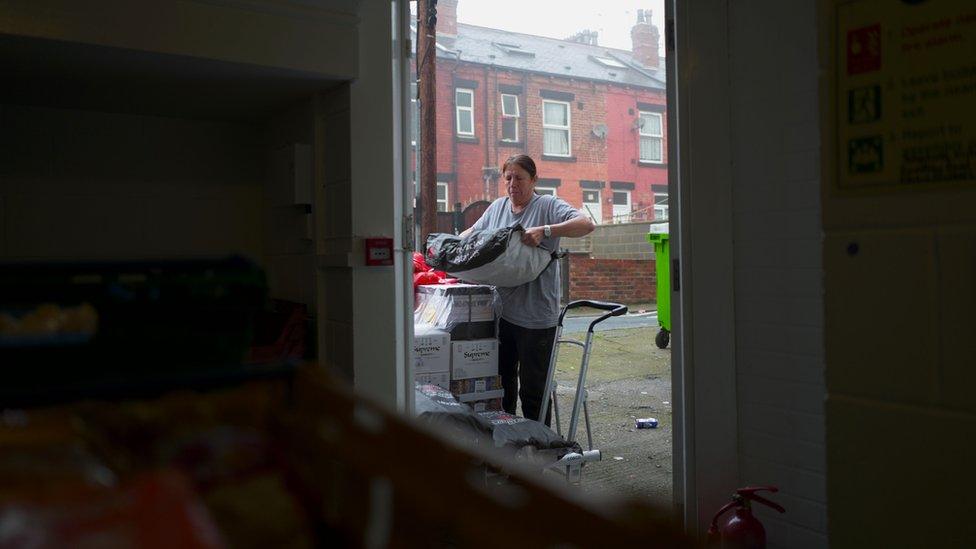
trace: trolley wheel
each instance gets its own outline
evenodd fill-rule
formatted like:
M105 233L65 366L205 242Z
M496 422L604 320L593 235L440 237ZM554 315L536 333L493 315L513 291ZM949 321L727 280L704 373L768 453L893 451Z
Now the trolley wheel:
M670 333L666 328L661 328L657 334L655 340L656 344L659 349L664 349L668 346L670 339Z

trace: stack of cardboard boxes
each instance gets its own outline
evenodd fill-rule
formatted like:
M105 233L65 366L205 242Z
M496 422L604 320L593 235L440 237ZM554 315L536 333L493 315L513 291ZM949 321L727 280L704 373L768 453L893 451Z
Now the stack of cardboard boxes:
M491 286L463 284L418 286L418 304L415 313L415 328L414 345L416 382L437 385L449 390L461 401L472 407L475 411L500 410L503 393L498 368L499 344L495 333L494 290Z

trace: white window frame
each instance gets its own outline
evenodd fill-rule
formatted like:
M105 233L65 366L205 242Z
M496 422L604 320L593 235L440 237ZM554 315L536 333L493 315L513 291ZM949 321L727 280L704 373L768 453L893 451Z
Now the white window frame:
M543 126L544 134L546 129L559 130L564 130L567 134L568 152L565 154L558 154L545 151L545 139L543 135L543 155L547 156L566 157L572 156L571 111L572 113L571 104L565 101L547 100L542 100L542 110ZM550 103L564 105L566 109L566 125L547 124L545 120L545 106Z
M646 159L640 156L639 161L643 163L664 164L664 141L663 137L664 122L663 113L646 111L639 111L639 120L643 121L645 116L653 116L658 118L660 133L653 134L646 130L643 123L640 124L639 131L639 140L643 141L644 138L659 139L661 144L660 147L661 155L659 160ZM638 146L640 155L642 149L639 141Z
M410 119L411 126L408 130L411 138L411 145L415 147L419 132L419 124L420 120L419 105L417 94L418 87L416 82L412 82L410 85L411 96L410 94Z
M442 186L444 190L444 200L438 199L436 193L435 196L437 207L436 212L450 212L449 188L449 184L445 182L437 182L436 185L439 190ZM443 204L444 209L443 210L439 208Z
M514 94L507 94L503 93L500 94L502 118L503 118L502 131L502 136L501 140L507 142L519 142L519 125L520 111L519 107L518 96ZM506 139L504 135L504 120L509 119L514 120L515 128L515 135L514 139ZM505 97L512 97L515 103L515 113L505 113Z
M553 186L543 185L535 185L535 191L539 194L550 194L555 197L558 197L557 187ZM540 190L545 191L551 191L551 193L545 192L547 193L539 192Z
M653 194L654 200L653 210L654 212L654 220L664 220L669 218L669 202L657 203L658 197L663 197L668 198L670 193L662 193L656 192ZM658 213L663 211L663 216L659 218Z
M474 91L473 89L463 88L455 88L456 131L456 134L464 136L475 136L475 131L474 104L475 104ZM470 103L471 107L465 107L460 105L457 100L458 94L465 93L469 94L471 99ZM470 132L465 132L461 130L461 117L463 113L470 118Z

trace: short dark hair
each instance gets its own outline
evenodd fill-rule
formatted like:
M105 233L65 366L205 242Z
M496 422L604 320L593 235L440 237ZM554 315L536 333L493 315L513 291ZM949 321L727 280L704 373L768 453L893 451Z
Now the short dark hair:
M517 154L509 157L502 166L502 170L503 172L512 165L517 165L526 171L532 179L536 178L537 171L535 162L530 156L523 154Z

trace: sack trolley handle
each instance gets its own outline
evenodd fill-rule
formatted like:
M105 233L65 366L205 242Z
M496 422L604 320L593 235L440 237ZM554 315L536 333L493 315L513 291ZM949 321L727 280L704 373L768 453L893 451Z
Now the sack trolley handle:
M626 305L615 303L590 300L576 300L566 305L560 315L554 336L553 349L547 374L546 387L546 394L554 396L553 378L558 357L558 348L560 343L571 343L582 347L583 351L582 361L566 440L571 442L575 441L580 409L583 404L585 385L594 327L601 322L613 316L620 316L626 313L628 309ZM586 336L585 344L573 339L565 340L561 339L564 318L568 310L581 307L588 307L608 311L590 323ZM548 411L550 398L544 398L538 421L543 422ZM561 430L557 416L557 432Z
M601 322L613 316L620 316L626 313L629 308L625 305L616 303L588 300L577 300L568 304L564 309L560 315L558 324L561 328L565 316L568 310L580 307L588 307L608 311L607 313L591 322L589 327L588 332L592 332L595 326Z

